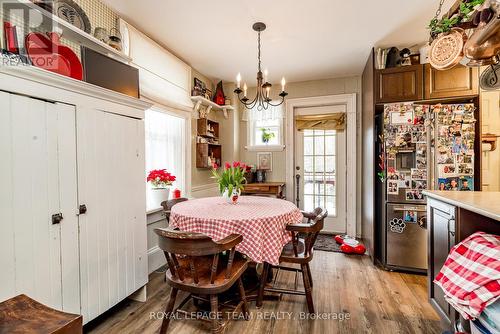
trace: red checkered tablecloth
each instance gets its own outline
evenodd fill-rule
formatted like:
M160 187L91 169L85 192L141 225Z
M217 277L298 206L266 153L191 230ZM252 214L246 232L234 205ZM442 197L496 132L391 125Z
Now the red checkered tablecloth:
M214 197L191 200L176 204L172 209L170 217L170 226L178 228L185 231L202 233L216 240L220 240L233 233L241 234L243 238L242 242L235 249L246 255L252 260L258 263L266 262L277 266L283 248L291 239L291 235L286 230L286 224L301 222L303 217L300 211L293 203L283 200L271 198L251 196L241 196L236 204L229 204L221 197Z
M489 234L482 232L478 232L473 234L452 248L452 249L440 272L436 277L434 282L443 289L447 301L467 319L473 319L479 316L485 307L494 302L500 297L500 236Z

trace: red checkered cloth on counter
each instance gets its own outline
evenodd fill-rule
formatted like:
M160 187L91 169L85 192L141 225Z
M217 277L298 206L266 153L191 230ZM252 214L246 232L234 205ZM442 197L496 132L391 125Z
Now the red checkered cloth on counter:
M453 247L439 274L436 277L434 281L444 291L446 300L467 319L476 319L486 307L495 301L500 297L500 236L477 232L467 238Z
M170 225L184 231L202 233L216 240L220 240L234 233L241 234L243 238L242 242L236 246L236 250L246 255L252 260L259 263L266 262L277 266L283 248L291 239L291 235L286 229L287 224L301 222L303 217L299 209L292 203L284 200L253 196L241 196L237 204L229 204L221 197L204 198L186 201L173 206L170 218Z

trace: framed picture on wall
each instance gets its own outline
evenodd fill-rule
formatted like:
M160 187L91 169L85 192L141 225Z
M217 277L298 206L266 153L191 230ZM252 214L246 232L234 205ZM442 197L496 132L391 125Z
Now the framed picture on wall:
M257 154L257 169L261 170L272 171L272 153L270 152L260 152L258 153Z

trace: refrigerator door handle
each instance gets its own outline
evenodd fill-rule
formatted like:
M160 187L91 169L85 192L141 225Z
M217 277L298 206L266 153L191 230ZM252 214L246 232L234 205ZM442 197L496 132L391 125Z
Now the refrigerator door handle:
M417 209L413 207L397 207L393 208L393 211L412 211L421 212L425 212L428 210L424 209Z

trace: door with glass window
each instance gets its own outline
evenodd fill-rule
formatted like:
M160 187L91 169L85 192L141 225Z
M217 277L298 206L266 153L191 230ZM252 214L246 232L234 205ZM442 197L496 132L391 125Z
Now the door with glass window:
M317 207L326 208L328 212L328 217L325 221L324 232L346 233L346 150L345 131L327 130L312 130L295 131L295 150L296 180L298 205L302 210L311 211Z

